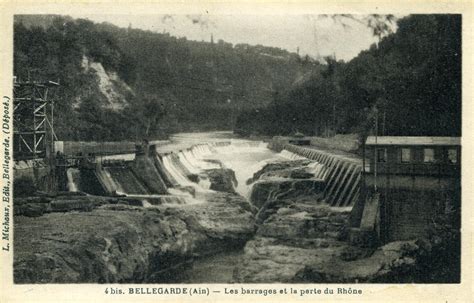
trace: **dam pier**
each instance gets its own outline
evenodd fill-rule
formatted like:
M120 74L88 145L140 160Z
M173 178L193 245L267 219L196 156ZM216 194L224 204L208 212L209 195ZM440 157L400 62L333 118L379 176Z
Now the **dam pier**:
M177 134L165 141L145 141L137 145L129 142L92 143L55 141L55 160L54 192L44 187L46 180L51 180L51 163L40 159L15 160L15 180L17 184L14 201L15 253L14 279L16 283L210 283L373 282L418 281L420 272L427 270L426 260L442 246L439 234L429 234L427 224L407 225L405 231L396 219L405 214L401 208L388 221L386 196L382 205L379 193L370 192L365 182L369 173L364 172L364 159L353 150L360 147L350 138L341 139L339 146L320 144L299 145L298 140L276 137L269 141L239 139L227 132ZM442 214L440 201L427 218ZM387 228L393 231L388 239L383 232Z

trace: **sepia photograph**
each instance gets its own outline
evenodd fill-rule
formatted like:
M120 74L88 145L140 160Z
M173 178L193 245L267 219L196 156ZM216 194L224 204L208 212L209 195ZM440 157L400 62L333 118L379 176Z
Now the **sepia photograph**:
M462 221L462 154L463 116L463 31L467 25L463 13L366 13L309 11L289 14L228 13L203 10L195 15L156 10L145 13L113 13L72 10L62 13L14 13L12 20L11 92L2 92L3 123L2 152L2 250L12 258L12 285L102 285L101 294L156 295L256 295L322 295L361 296L367 284L460 285L465 268L461 266L462 253L473 249L462 245L468 222ZM226 287L208 289L223 283Z

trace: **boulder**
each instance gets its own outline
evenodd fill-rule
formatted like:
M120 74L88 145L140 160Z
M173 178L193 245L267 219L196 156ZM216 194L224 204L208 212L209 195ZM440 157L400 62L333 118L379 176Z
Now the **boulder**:
M318 200L317 196L323 192L325 183L321 180L315 179L274 179L270 180L262 180L255 183L252 187L250 195L250 202L258 208L261 208L268 200L279 200L293 198L298 198L311 196L316 200Z
M205 170L205 173L208 177L211 184L209 189L222 192L235 193L235 187L237 186L237 182L235 174L233 170L225 168L221 168L217 169L209 169Z
M261 169L255 173L254 173L253 177L246 181L248 185L260 179L263 175L270 176L284 176L288 177L291 171L296 168L303 168L307 166L312 161L308 160L297 160L293 161L285 161L270 163L267 164Z

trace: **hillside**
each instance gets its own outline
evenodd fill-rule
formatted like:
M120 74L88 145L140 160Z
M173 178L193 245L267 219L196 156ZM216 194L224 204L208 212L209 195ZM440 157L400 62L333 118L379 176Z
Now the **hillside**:
M56 93L56 131L62 140L112 140L150 138L162 137L171 132L187 130L231 129L240 110L260 108L270 104L276 93L289 89L293 82L309 72L316 64L310 60L303 60L296 54L276 48L243 44L233 45L224 41L196 42L160 33L129 28L120 28L107 23L97 24L87 20L51 15L19 15L15 17L14 48L14 74L20 80L58 80L61 85Z
M375 132L375 120L378 120L378 134L410 136L461 136L461 15L412 15L398 20L398 31L385 37L378 43L348 62L343 62L328 58L328 63L300 81L294 87L275 96L272 104L257 110L244 111L237 119L237 132L244 134L284 135L301 132L307 135L327 136L336 133L357 133L363 135Z

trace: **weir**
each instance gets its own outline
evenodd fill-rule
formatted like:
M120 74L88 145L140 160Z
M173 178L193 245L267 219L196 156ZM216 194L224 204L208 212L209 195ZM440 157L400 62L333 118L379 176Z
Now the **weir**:
M280 147L280 153L269 154L269 148L278 150L274 145L259 141L237 140L231 140L196 144L189 147L176 151L163 150L163 145L152 145L146 155L125 154L101 156L96 156L97 164L93 170L87 169L87 176L93 175L98 184L92 187L100 187L102 191L110 195L144 196L149 195L168 195L171 189L171 195L186 197L195 197L197 193L208 193L211 183L205 172L210 170L227 168L235 171L237 179L236 190L244 196L249 196L253 184L246 184L248 179L267 164L282 161L295 161L310 160L305 168L307 172L313 175L312 179L320 180L324 183L321 191L325 202L333 206L345 207L354 205L360 195L362 163L358 158L339 155L317 149L286 144ZM83 191L95 194L96 190L90 189L91 185L81 184L83 169L73 168L67 168L67 187L69 191ZM241 159L246 152L249 159Z
M344 155L332 153L328 151L319 150L313 147L305 147L289 144L279 145L274 142L269 146L276 151L280 150L281 157L290 160L300 160L307 159L313 161L308 166L308 172L314 173L314 178L322 180L324 183L323 196L325 201L332 206L337 206L342 207L353 206L360 196L361 179L362 171L362 160L353 155Z
M63 183L59 187L71 192L83 192L94 195L123 196L133 196L144 200L149 195L156 203L157 195L161 196L160 202L166 200L171 203L172 198L163 198L175 196L181 205L186 200L195 205L198 195L202 201L206 199L205 194L214 192L219 187L210 176L213 170L231 170L235 175L231 181L235 191L252 202L252 192L254 188L254 181L272 183L273 180L252 180L255 174L269 164L288 161L292 162L305 161L303 168L307 177L295 172L286 178L295 182L289 188L298 189L305 188L305 192L314 191L326 203L335 207L352 207L360 197L362 162L355 156L348 156L309 147L298 146L291 144L282 144L278 141L265 142L226 138L197 138L203 135L197 133L195 141L186 136L175 143L170 141L166 144L161 141L135 153L123 153L131 148L127 142L122 149L119 144L94 144L93 149L100 154L90 154L86 157L77 157L70 166L65 166ZM270 185L268 197L276 198L286 185L282 183L280 188ZM82 155L79 145L67 142L68 149ZM26 161L20 161L16 167L16 173L22 171L28 172L28 165L20 165ZM118 148L119 154L113 154L111 148ZM65 144L59 144L66 150ZM75 157L66 153L66 157ZM92 147L86 144L87 149Z

